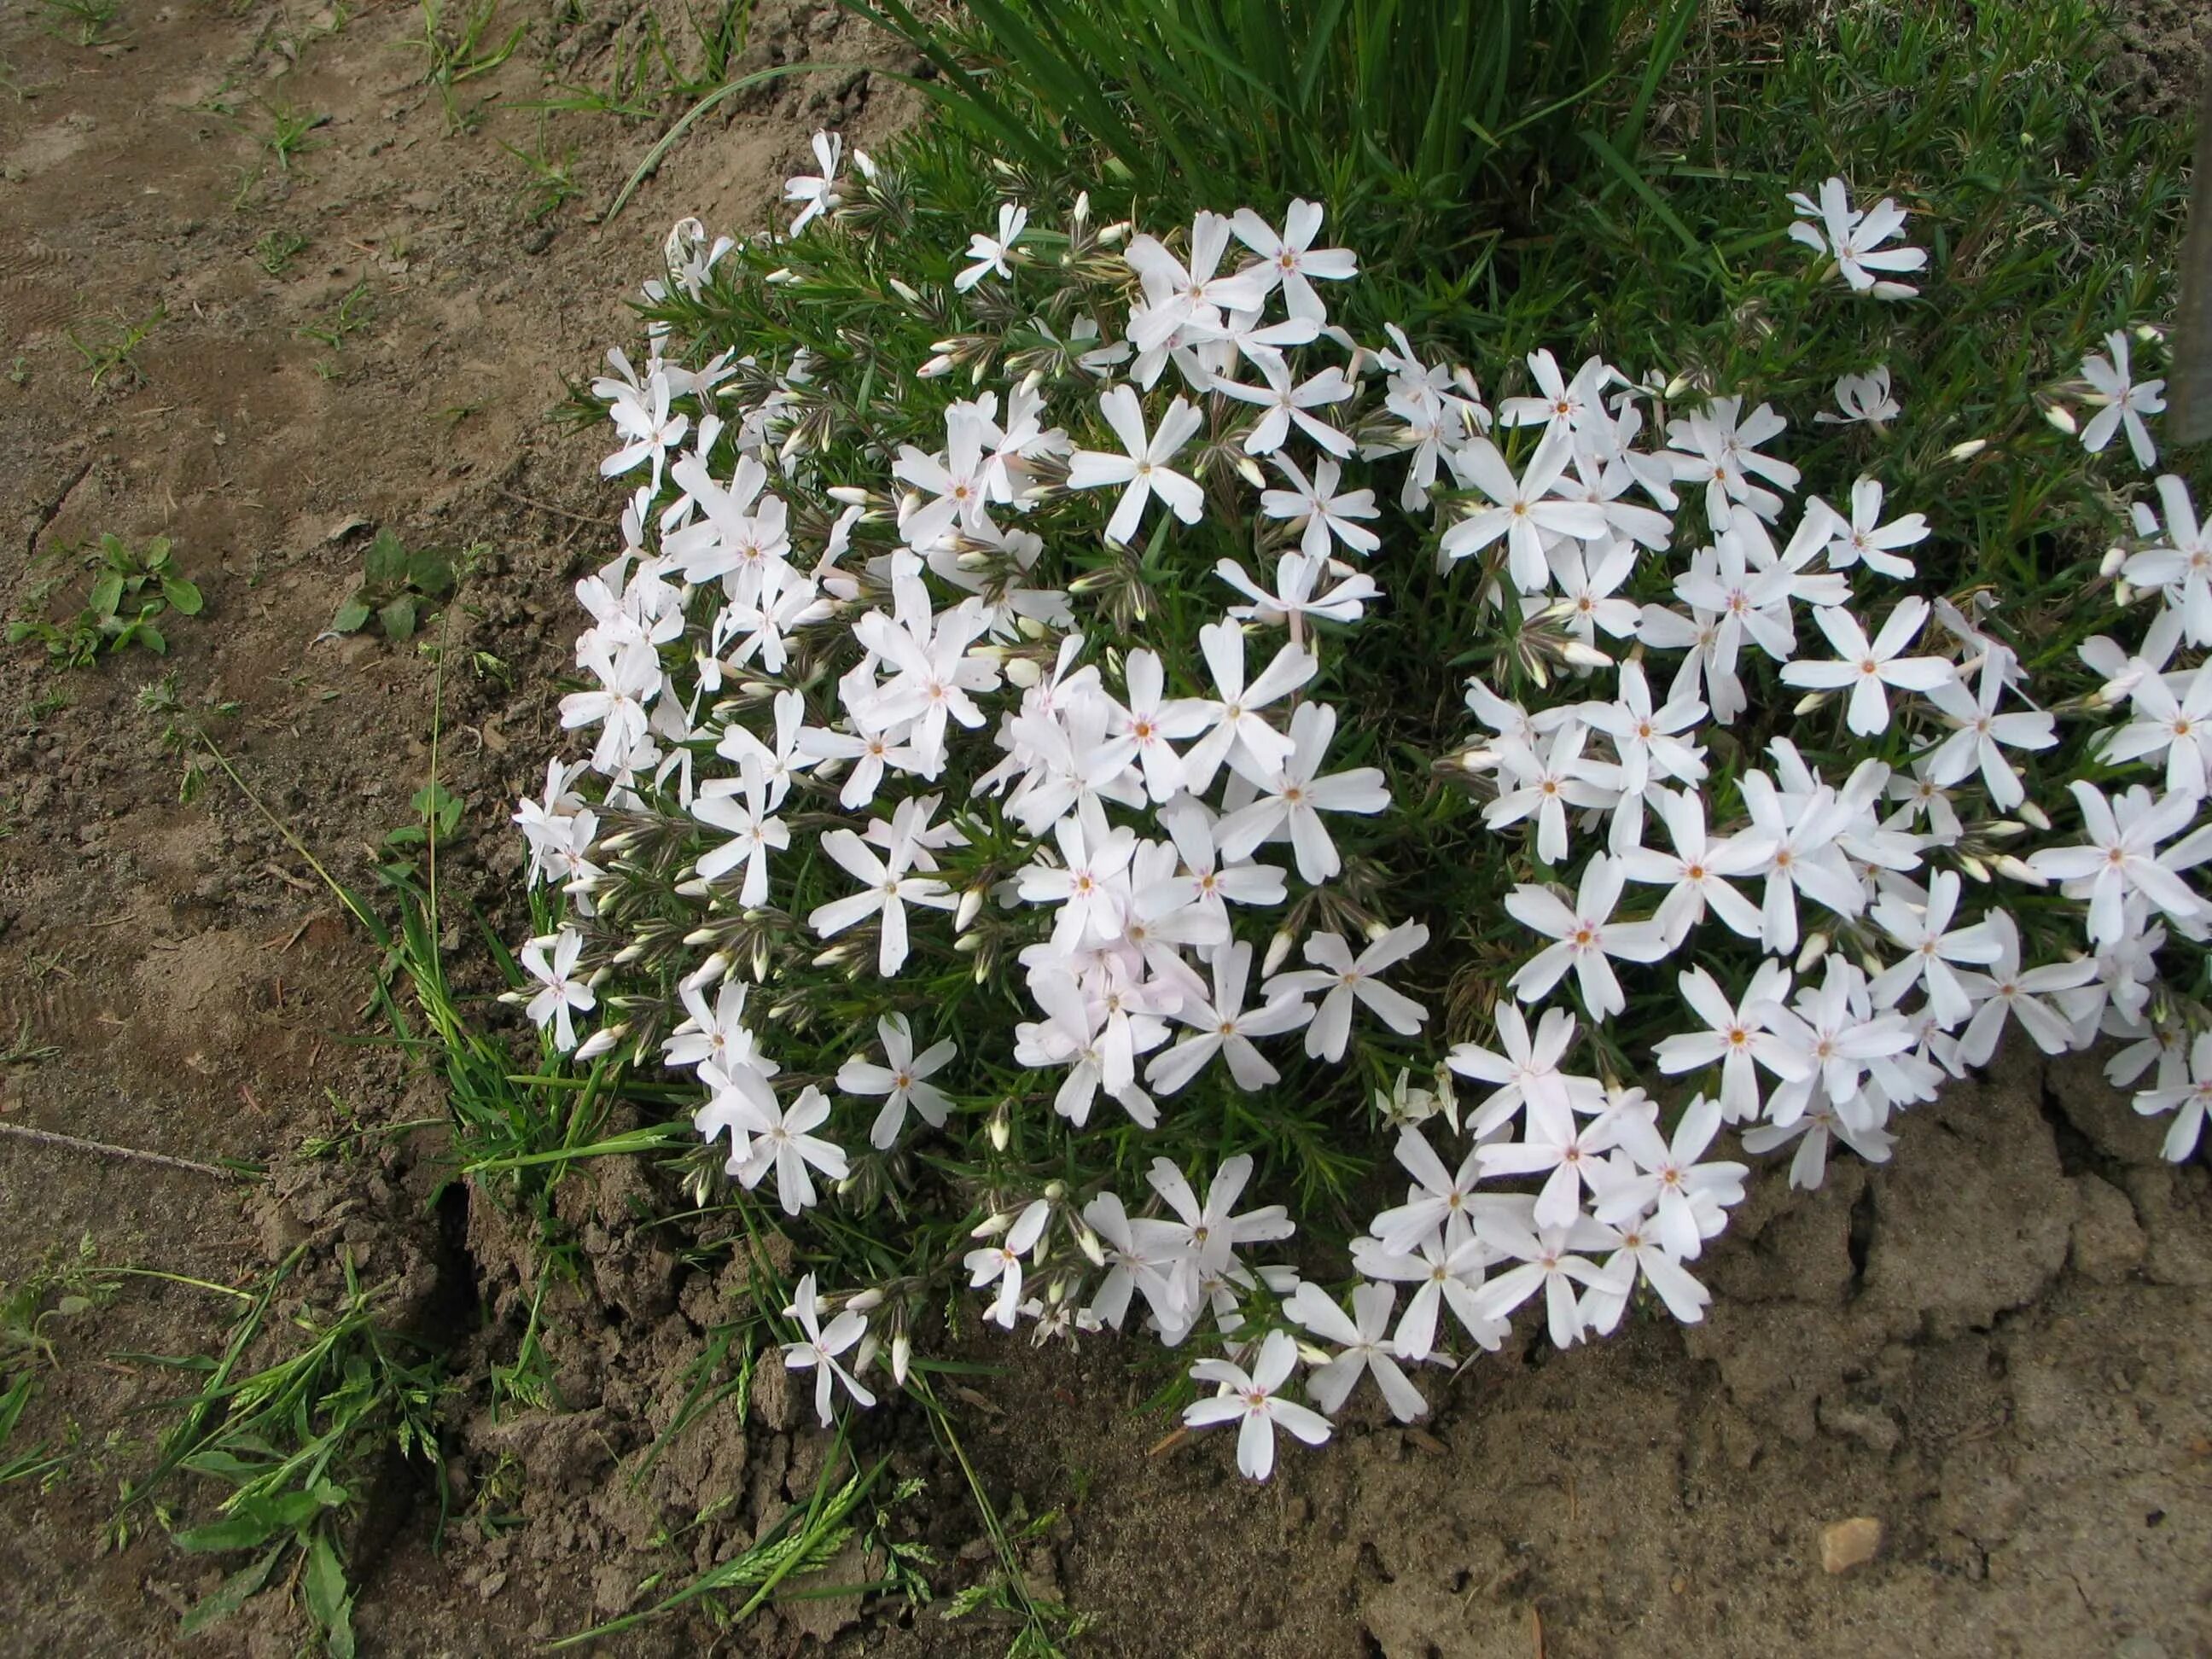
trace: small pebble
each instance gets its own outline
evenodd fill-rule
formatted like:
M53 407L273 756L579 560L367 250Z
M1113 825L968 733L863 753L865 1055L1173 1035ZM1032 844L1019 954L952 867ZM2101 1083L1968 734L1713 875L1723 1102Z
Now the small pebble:
M1822 1531L1820 1540L1822 1568L1831 1575L1840 1574L1871 1560L1879 1550L1884 1532L1881 1522L1872 1517L1856 1516L1828 1525Z

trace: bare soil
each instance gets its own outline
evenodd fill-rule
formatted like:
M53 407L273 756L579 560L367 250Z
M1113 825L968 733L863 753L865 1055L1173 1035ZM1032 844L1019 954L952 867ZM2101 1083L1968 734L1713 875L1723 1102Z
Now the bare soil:
M0 653L0 1121L191 1160L265 1165L260 1182L0 1134L0 1280L90 1234L101 1260L241 1284L307 1244L287 1310L330 1306L342 1251L387 1293L387 1316L473 1365L512 1358L526 1315L518 1241L498 1212L440 1185L434 1133L315 1160L305 1137L439 1115L437 1091L366 1036L370 949L293 852L220 777L180 805L181 760L139 692L162 677L211 726L246 779L340 876L359 884L429 769L434 667L414 645L322 638L375 527L483 554L447 625L441 769L475 828L441 869L450 895L497 908L518 866L499 804L536 786L572 629L568 585L614 547L598 434L567 434L547 411L632 325L624 308L673 218L757 225L817 125L879 140L910 108L888 79L847 70L776 82L702 123L617 222L593 222L665 123L562 116L549 143L573 151L578 199L537 220L508 145L538 146L544 77L604 82L647 13L598 0L537 12L507 64L456 90L464 108L497 94L477 132L456 134L422 72L416 7L127 3L113 46L84 48L37 4L0 13L0 611L20 612L88 538L169 536L208 605L168 629L171 651L58 672L28 644ZM1471 1368L1419 1431L1358 1416L1255 1491L1212 1439L1154 1449L1170 1425L1136 1409L1158 1379L1112 1343L1030 1353L963 1396L966 1442L1001 1510L1061 1517L1025 1549L1032 1583L1097 1618L1086 1650L1126 1656L2166 1655L2212 1652L2212 1176L2159 1162L2156 1135L2079 1059L2046 1068L2024 1057L1909 1120L1892 1168L1842 1165L1809 1200L1766 1183L1711 1262L1717 1304L1698 1330L1655 1323L1566 1356L1535 1347ZM558 1409L497 1421L466 1401L453 1439L454 1510L434 1552L435 1499L402 1468L375 1482L353 1538L366 1654L516 1654L635 1606L652 1574L675 1583L740 1548L811 1486L823 1446L778 1376L764 1376L750 1419L711 1412L634 1482L732 1288L639 1218L679 1206L637 1166L601 1164L563 1195L584 1269L551 1311ZM139 1468L177 1376L126 1356L211 1351L230 1310L203 1291L141 1279L107 1308L49 1326L58 1355L21 1435L117 1439L69 1481L0 1489L1 1654L294 1653L306 1632L276 1594L188 1645L175 1624L228 1564L179 1554L155 1527L102 1550L117 1481ZM1003 1629L850 1598L781 1603L735 1631L678 1620L606 1644L622 1653L997 1653ZM938 1551L941 1595L977 1579L989 1555L959 1480L917 1417L890 1411L862 1431L928 1487L898 1523ZM864 60L875 48L833 9L765 5L744 63ZM2146 88L2191 74L2190 12L2144 16ZM1872 1561L1824 1571L1823 1529L1862 1516L1882 1528ZM142 345L94 388L78 347L159 313ZM286 110L328 117L282 166L264 141ZM273 231L307 239L279 275L255 257ZM359 331L321 339L349 294Z

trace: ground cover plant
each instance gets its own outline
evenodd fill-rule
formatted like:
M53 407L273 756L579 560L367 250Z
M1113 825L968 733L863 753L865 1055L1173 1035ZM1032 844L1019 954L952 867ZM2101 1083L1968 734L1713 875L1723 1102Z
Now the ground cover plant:
M1721 1136L1812 1187L1837 1152L1886 1160L1892 1121L2013 1038L2055 1051L2126 1037L2110 1070L2192 1155L2212 1072L2203 1020L2200 647L2212 630L2190 483L2156 467L2156 276L2141 249L2042 236L2127 180L2168 211L2173 186L2141 132L2114 135L2116 171L2057 188L2026 177L2015 123L2078 137L2094 112L2059 90L2010 105L1996 68L2062 50L2091 20L2057 7L2003 41L1872 10L1839 26L1863 51L1746 90L1807 102L1792 131L1894 105L1880 131L1958 166L1948 185L1863 146L1853 174L1673 160L1649 177L1617 149L1549 246L1486 249L1424 331L1346 328L1366 273L1317 200L1263 216L1228 193L1188 218L1158 213L1127 167L1089 178L928 131L874 159L821 134L787 234L737 243L681 223L647 297L647 343L592 386L617 434L603 471L633 483L620 555L577 590L587 617L562 720L586 740L520 811L533 886L561 896L563 921L520 948L529 1016L592 1079L694 1075L694 1193L796 1240L802 1267L779 1333L823 1417L925 1374L945 1331L976 1320L1050 1339L1141 1326L1176 1354L1189 1425L1237 1421L1243 1472L1270 1472L1275 1426L1314 1442L1364 1376L1401 1419L1427 1409L1411 1371L1499 1347L1525 1304L1559 1347L1614 1328L1633 1307L1695 1322L1711 1301L1694 1269L1752 1173ZM1658 280L1591 281L1595 250L1662 267Z

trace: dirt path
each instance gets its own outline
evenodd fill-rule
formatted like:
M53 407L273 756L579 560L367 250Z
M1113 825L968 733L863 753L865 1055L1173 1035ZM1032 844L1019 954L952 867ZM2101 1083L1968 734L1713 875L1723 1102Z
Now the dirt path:
M360 1047L368 950L289 847L218 779L182 805L175 711L204 718L269 804L352 880L428 772L433 668L414 643L321 639L376 529L480 554L445 636L442 770L483 838L451 849L449 892L489 899L517 867L498 804L530 787L571 633L566 584L611 550L596 434L567 435L547 412L629 328L623 307L674 217L757 224L817 125L876 137L898 118L882 88L845 72L772 87L702 125L615 226L591 224L661 124L523 112L548 77L611 88L653 17L681 40L682 8L508 7L526 33L507 61L453 88L463 132L423 74L418 10L126 2L105 48L36 4L0 15L0 603L22 612L66 547L103 533L168 537L208 604L167 630L172 651L58 672L28 644L0 657L0 1121L192 1161L267 1164L263 1184L0 1134L0 1279L88 1232L101 1260L240 1283L306 1243L325 1277L342 1249L419 1331L508 1358L519 1324L496 1225L434 1194L434 1144L303 1158L302 1138L437 1115L441 1102L388 1051ZM1745 1218L1714 1266L1716 1313L1699 1332L1647 1326L1591 1352L1477 1366L1422 1431L1361 1420L1255 1493L1210 1443L1151 1454L1164 1425L1127 1411L1152 1386L1109 1344L1015 1359L971 1404L970 1447L1002 1511L1063 1514L1024 1548L1032 1582L1099 1618L1091 1650L1128 1655L2122 1654L2138 1659L2212 1650L2212 1181L2158 1164L2155 1139L2083 1066L2012 1071L1909 1121L1894 1167ZM574 1200L584 1265L554 1378L563 1409L465 1422L443 1553L428 1550L435 1506L403 1477L378 1490L357 1542L365 1653L516 1653L631 1606L649 1574L687 1576L744 1542L811 1481L821 1447L772 1386L750 1425L711 1413L641 1483L626 1477L668 1417L722 1291L635 1224L644 1176L606 1168ZM177 1376L117 1354L207 1352L228 1310L203 1291L136 1280L110 1308L46 1327L62 1356L26 1430L123 1437L88 1480L0 1490L0 1559L16 1565L0 1653L157 1653L223 1566L175 1553L152 1526L102 1552L112 1496ZM723 1651L1000 1652L1002 1630L829 1602L786 1604L726 1638ZM947 1595L983 1571L960 1480L918 1422L884 1416L868 1429L928 1491L912 1505ZM832 9L766 7L743 64L855 58L864 46ZM198 1650L289 1654L301 1631L268 1595ZM1821 1570L1822 1528L1856 1515L1883 1523L1880 1555L1842 1577ZM575 198L550 210L505 143L568 167ZM704 1621L631 1638L619 1651L702 1651ZM130 358L94 368L143 323Z

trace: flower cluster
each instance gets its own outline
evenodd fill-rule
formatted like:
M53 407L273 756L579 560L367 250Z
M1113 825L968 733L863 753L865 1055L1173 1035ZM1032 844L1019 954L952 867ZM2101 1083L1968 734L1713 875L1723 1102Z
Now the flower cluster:
M783 1215L927 1193L959 1235L860 1285L827 1325L811 1273L791 1307L823 1413L879 1358L902 1383L931 1290L963 1275L984 1321L1051 1336L1134 1326L1197 1350L1191 1425L1239 1421L1238 1465L1263 1479L1278 1425L1316 1443L1364 1377L1401 1419L1427 1409L1409 1370L1500 1346L1526 1303L1561 1347L1613 1329L1639 1298L1694 1322L1711 1299L1694 1271L1750 1175L1718 1146L1791 1153L1790 1182L1816 1186L1835 1147L1886 1160L1893 1117L1991 1056L2008 1024L2048 1053L2119 1036L2117 1081L2157 1071L2138 1108L2178 1111L2170 1154L2192 1151L2212 1092L2212 1033L2160 969L2212 915L2185 875L2212 852L2201 813L2212 745L2212 545L2170 476L2108 574L2158 605L2142 644L2091 643L2092 691L2051 702L1990 591L1913 592L1935 532L1869 475L1828 500L1802 491L1783 413L1754 398L1532 351L1524 393L1499 398L1395 327L1359 341L1330 316L1359 267L1303 201L1278 226L1248 210L1156 234L1006 201L957 258L910 247L926 207L913 181L823 137L791 237L736 245L678 226L644 368L617 353L595 389L619 436L606 473L636 479L619 557L577 588L588 617L562 721L591 744L518 812L534 881L559 889L569 919L524 951L532 1015L561 1051L691 1073L698 1128L742 1188L769 1188ZM1270 1254L1295 1231L1285 1204L1239 1207L1291 1097L1323 1101L1334 1139L1381 1125L1408 1184L1346 1248L1349 1303ZM1416 588L1472 645L1425 752L1352 691L1370 631ZM1899 300L1924 261L1891 201L1859 214L1832 179L1792 227L1856 292ZM910 371L855 330L718 338L716 319L809 288L877 299L876 328L927 342ZM1480 848L1510 874L1485 914L1391 913L1390 859ZM2088 366L2094 450L2121 428L2148 465L2156 387L2132 387L2123 337ZM1880 425L1902 416L1886 368L1844 380L1822 422ZM2071 790L2073 845L2037 803Z

